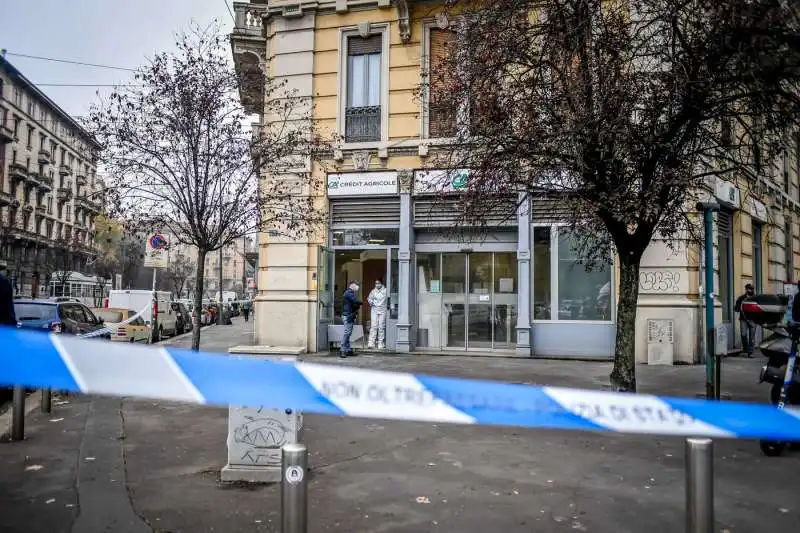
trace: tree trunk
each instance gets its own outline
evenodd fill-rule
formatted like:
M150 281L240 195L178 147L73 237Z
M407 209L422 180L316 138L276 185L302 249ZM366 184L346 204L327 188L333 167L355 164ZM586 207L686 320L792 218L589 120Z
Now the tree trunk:
M621 258L620 265L620 282L616 326L616 338L613 370L610 375L611 385L615 390L623 392L636 392L635 359L636 320L638 296L640 259L628 260Z
M201 327L202 305L202 301L204 278L204 269L206 254L206 250L198 248L198 259L196 269L196 289L194 295L194 309L192 315L193 324L192 335L192 350L199 351Z

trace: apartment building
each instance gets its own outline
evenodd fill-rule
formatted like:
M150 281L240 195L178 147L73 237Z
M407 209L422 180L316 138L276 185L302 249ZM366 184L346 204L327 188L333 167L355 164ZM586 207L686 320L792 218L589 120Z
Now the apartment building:
M451 232L455 216L431 197L431 183L439 183L445 172L429 168L433 152L446 149L452 127L445 110L440 110L419 91L436 55L454 29L433 3L404 0L256 0L234 3L237 21L230 41L237 70L241 76L240 95L245 110L259 115L262 127L271 121L263 109L267 76L313 101L313 117L320 129L342 138L328 165L311 167L314 177L326 185L324 203L331 223L319 240L300 241L276 234L260 233L256 326L258 344L301 346L309 351L326 350L341 321L341 297L350 279L360 280L363 298L378 278L390 289L387 342L394 351L457 352L501 355L606 358L613 356L616 327L617 269L612 265L604 270L585 272L553 205L522 197L513 215L486 232ZM728 181L714 178L700 194L715 197L722 207L715 224L716 309L719 345L724 350L736 350L739 336L732 303L748 281L761 291L781 291L798 277L798 215L800 211L797 146L793 141L778 163ZM699 362L703 353L704 331L700 276L702 256L698 244L689 240L669 243L656 238L645 255L641 274L637 337L637 360ZM453 192L464 186L470 170L448 174ZM367 305L358 320L367 329L370 312ZM667 343L672 350L654 350L652 345Z
M84 128L38 88L4 57L0 55L0 238L0 260L5 263L18 295L35 297L53 271L66 269L81 271L86 270L86 260L93 255L94 218L102 211L104 184L96 175L96 160L100 147ZM69 264L63 264L65 257L69 257Z

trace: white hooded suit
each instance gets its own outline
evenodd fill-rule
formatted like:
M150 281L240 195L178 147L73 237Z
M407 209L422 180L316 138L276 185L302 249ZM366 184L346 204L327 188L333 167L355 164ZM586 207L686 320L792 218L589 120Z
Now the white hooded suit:
M368 343L368 348L374 348L376 343L376 336L377 338L378 348L385 349L385 332L386 322L387 300L388 298L386 286L382 286L379 288L374 288L369 294L367 300L371 308L371 322Z

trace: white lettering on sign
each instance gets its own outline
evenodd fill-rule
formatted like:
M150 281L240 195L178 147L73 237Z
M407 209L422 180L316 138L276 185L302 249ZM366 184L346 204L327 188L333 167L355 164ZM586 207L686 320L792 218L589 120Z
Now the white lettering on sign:
M729 432L698 420L687 414L675 409L665 402L652 396L633 394L617 394L545 387L545 392L567 410L600 426L621 432L685 435L689 431L696 436L732 436Z
M411 419L425 421L437 421L463 423L474 423L474 418L458 410L437 398L412 375L355 369L339 369L328 366L299 363L298 369L312 385L343 411L352 416L377 417L391 419Z
M327 189L329 197L353 196L368 195L393 195L398 193L398 181L396 172L362 172L358 173L341 173L329 174L327 178Z

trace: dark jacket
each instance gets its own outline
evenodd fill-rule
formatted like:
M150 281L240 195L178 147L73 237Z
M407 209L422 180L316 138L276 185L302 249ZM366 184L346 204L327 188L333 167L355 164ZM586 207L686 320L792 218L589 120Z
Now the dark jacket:
M791 317L792 321L796 322L800 322L800 293L795 294L792 300Z
M354 319L357 314L362 302L358 300L355 293L352 289L349 288L345 290L343 298L343 317L345 318Z
M741 295L737 298L735 302L734 311L738 313L741 313L741 308L742 302L749 298L749 297L746 293ZM739 318L744 319L744 316Z
M0 325L13 326L17 325L13 300L13 287L7 278L0 272Z

